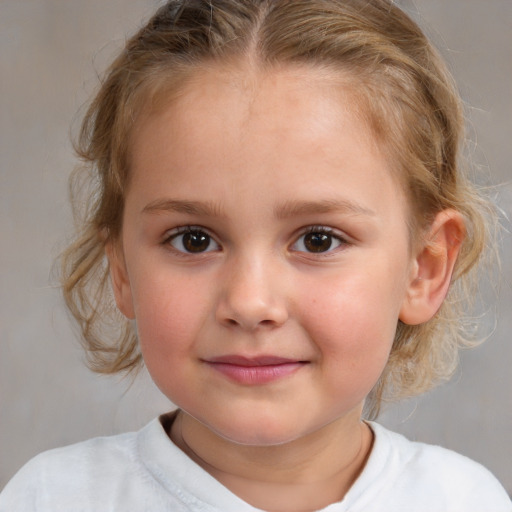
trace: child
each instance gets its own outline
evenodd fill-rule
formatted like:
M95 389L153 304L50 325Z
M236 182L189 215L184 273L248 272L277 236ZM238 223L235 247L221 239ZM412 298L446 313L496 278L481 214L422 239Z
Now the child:
M81 326L92 369L106 374L136 369L143 360L156 384L180 409L154 420L140 432L96 439L43 454L27 464L7 486L0 499L0 510L97 511L400 511L511 511L512 504L497 481L482 466L442 448L411 442L362 417L376 418L382 400L420 394L451 372L461 341L459 309L486 241L485 204L459 170L462 119L459 99L444 66L417 26L389 0L174 0L161 8L114 62L84 121L78 151L90 169L93 186L79 236L63 257L64 297ZM110 305L111 288L123 320Z

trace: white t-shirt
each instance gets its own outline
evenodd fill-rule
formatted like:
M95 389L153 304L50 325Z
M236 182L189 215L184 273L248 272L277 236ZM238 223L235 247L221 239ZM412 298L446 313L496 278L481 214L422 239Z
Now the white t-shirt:
M154 420L139 432L98 438L40 454L24 466L7 485L0 495L0 512L107 512L183 512L187 511L216 512L256 512L257 510L236 496L201 468L170 441L163 425L172 421L172 414ZM512 503L498 481L482 466L460 455L442 448L413 442L374 423L369 423L375 435L373 448L364 470L342 501L323 508L325 512L512 512Z

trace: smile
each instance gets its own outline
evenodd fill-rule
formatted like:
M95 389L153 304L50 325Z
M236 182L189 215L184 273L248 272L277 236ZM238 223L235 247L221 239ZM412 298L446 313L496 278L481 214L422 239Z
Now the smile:
M241 356L229 355L203 361L211 368L237 383L252 386L270 383L291 375L309 363L310 362L289 359L272 356L263 356L252 358L248 358Z

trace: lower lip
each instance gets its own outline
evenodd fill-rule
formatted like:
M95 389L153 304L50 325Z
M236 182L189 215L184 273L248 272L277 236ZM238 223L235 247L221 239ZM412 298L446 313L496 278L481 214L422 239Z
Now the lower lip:
M260 385L270 383L284 378L293 374L307 364L302 362L295 362L272 365L254 366L246 366L224 363L218 363L208 362L209 366L235 382L246 385Z

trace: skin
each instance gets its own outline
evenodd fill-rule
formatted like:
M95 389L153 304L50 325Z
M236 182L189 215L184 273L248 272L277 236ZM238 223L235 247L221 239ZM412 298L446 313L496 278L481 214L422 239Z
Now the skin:
M268 71L230 68L201 69L179 98L141 117L132 136L130 155L131 179L126 198L121 239L107 247L118 308L129 318L135 318L145 363L157 386L182 410L169 433L174 442L221 482L252 505L269 510L315 510L341 499L362 469L371 450L372 432L360 419L364 400L385 368L399 318L412 324L426 321L437 311L446 293L463 230L462 220L452 211L440 212L431 229L430 245L411 250L407 225L408 208L406 198L367 127L355 112L352 92L313 68L278 68ZM238 382L218 370L210 361L227 355L284 357L298 363L292 372L265 383ZM206 250L188 253L183 232L192 228L206 240ZM311 252L309 230L332 245L323 252Z

